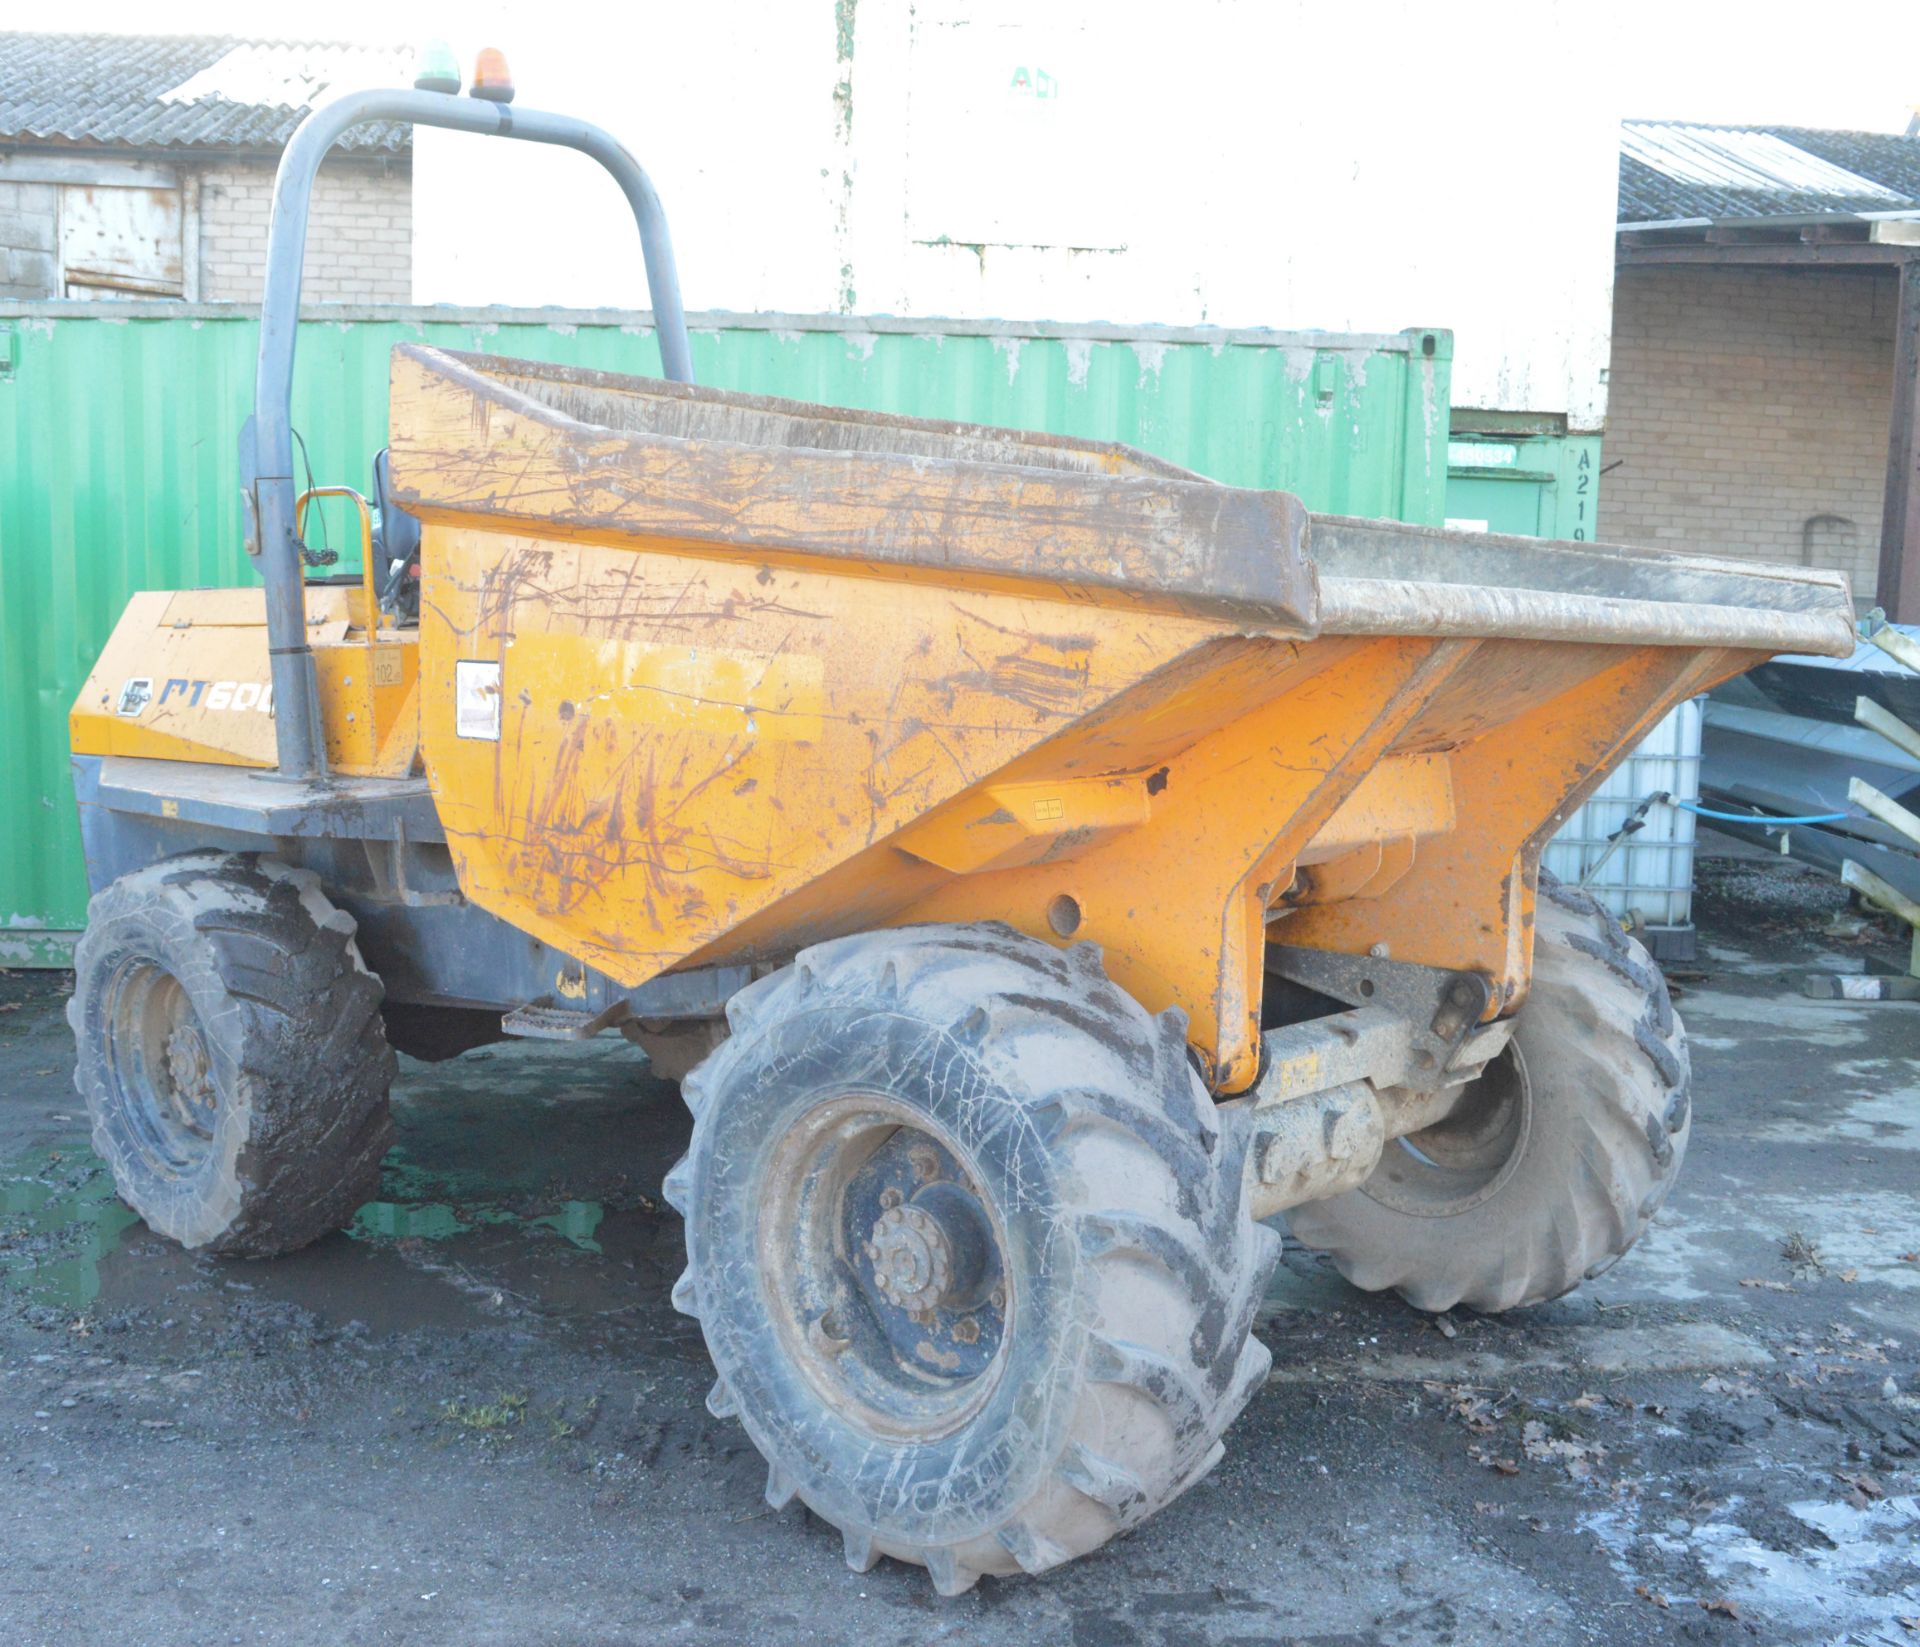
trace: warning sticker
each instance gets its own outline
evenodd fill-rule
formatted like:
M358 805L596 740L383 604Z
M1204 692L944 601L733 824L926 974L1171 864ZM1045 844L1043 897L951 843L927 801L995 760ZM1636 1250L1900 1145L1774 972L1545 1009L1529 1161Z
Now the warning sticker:
M456 660L456 733L459 738L499 741L501 722L501 666L496 661Z

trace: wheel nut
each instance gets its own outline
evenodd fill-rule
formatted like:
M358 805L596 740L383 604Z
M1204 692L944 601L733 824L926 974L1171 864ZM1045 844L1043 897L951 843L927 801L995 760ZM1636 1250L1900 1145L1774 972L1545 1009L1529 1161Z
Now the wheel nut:
M170 1077L177 1093L186 1101L211 1110L216 1099L206 1045L197 1028L182 1023L173 1029L165 1044L165 1056Z
M899 1308L917 1312L931 1309L950 1288L953 1255L947 1238L937 1221L918 1207L888 1206L876 1222L867 1249L873 1262L875 1284L887 1301Z

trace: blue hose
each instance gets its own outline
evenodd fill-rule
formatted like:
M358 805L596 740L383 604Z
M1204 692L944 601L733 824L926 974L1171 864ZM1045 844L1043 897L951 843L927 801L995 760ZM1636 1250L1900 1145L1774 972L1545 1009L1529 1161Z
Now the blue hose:
M1810 825L1846 821L1852 814L1842 812L1792 817L1782 817L1763 814L1737 814L1709 809L1692 802L1681 800L1670 800L1669 804L1700 817L1712 820L1776 826Z
M1853 815L1846 813L1832 813L1792 817L1776 817L1763 814L1737 814L1710 809L1690 801L1674 799L1667 791L1655 791L1637 804L1621 827L1608 837L1606 849L1582 874L1579 885L1587 887L1624 841L1644 828L1646 814L1654 804L1665 804L1709 820L1780 827L1841 822Z

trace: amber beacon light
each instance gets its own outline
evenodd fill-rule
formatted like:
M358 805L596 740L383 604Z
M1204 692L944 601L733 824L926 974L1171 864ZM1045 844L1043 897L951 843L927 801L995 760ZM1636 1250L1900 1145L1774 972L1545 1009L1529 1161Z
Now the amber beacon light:
M480 50L477 55L469 96L502 103L511 103L516 93L504 53L496 48L488 47Z

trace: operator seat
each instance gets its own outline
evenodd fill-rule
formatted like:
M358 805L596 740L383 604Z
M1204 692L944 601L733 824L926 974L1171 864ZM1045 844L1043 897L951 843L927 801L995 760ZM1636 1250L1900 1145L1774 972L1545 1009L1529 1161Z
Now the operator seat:
M404 624L417 620L419 604L419 560L422 532L420 520L398 507L391 498L390 451L384 447L376 456L373 467L374 493L379 516L374 538L380 605L398 614Z

